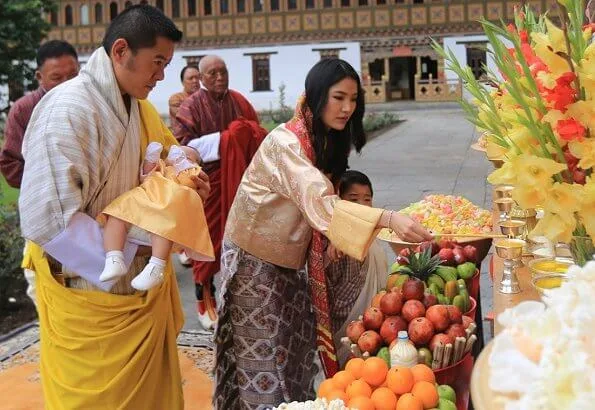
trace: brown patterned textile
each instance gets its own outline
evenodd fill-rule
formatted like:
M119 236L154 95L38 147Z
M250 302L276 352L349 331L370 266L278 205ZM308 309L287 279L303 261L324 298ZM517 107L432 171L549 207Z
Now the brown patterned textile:
M222 410L249 409L270 409L284 402L311 400L316 396L313 387L314 376L319 370L314 361L316 354L314 318L309 297L307 279L304 271L278 267L245 252L229 241L225 241L223 245L222 264L223 285L220 291L225 298L219 309L219 320L215 335L216 341L216 386L213 398L214 408Z

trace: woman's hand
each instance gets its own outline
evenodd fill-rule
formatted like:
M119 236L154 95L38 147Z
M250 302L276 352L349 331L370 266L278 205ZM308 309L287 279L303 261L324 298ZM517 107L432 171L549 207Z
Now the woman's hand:
M330 262L337 262L340 258L344 256L345 255L331 244L329 242L329 244L326 250L326 254Z
M392 218L389 214L390 226L387 226L391 229L404 241L413 243L417 243L433 239L432 234L425 229L422 225L408 216L394 211L384 211L387 212L392 212Z
M203 202L208 198L210 191L210 187L209 178L207 174L203 171L201 171L198 176L194 176L192 177L196 188L195 188L197 192L201 198Z

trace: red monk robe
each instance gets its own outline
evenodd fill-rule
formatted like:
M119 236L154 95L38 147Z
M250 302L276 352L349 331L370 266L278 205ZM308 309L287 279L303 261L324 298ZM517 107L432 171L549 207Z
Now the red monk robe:
M205 164L203 168L210 178L211 192L205 203L204 208L216 258L215 262L203 262L193 261L193 268L195 283L204 286L204 299L211 317L214 321L214 301L210 298L211 292L210 288L213 275L220 270L221 245L227 216L243 173L267 132L258 125L258 118L253 106L238 92L229 89L221 100L216 100L206 89L202 88L185 100L180 106L176 116L178 123L173 130L176 137L184 146L193 139L216 132L221 132L220 149L220 161ZM233 121L240 118L255 121L248 127L244 121L231 132L225 132Z

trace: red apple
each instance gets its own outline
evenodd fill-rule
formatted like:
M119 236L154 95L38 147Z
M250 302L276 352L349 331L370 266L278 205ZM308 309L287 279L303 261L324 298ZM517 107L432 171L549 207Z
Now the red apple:
M376 294L372 299L371 303L371 307L380 308L380 302L381 298L388 292L386 290L382 290Z
M455 261L454 256L453 249L449 248L442 248L438 253L439 256L442 261L442 264L448 266L455 266Z
M426 312L425 317L430 320L436 330L440 332L446 330L450 324L450 320L448 310L445 305L435 305L428 308Z
M435 347L441 342L444 346L449 343L454 345L454 343L455 339L448 335L443 333L438 333L433 336L429 344L429 348L431 352L434 352Z
M386 345L390 345L392 341L396 339L399 331L403 330L407 330L407 324L403 318L399 316L388 316L384 321L380 329L380 335L384 341Z
M462 316L462 324L465 329L467 329L471 323L475 323L475 321L471 318L467 316Z
M451 324L458 324L462 323L462 313L458 307L453 305L446 305L446 308L448 312L449 319Z
M424 298L423 303L426 309L430 307L431 306L438 304L438 301L436 296L431 294L426 293L425 295L424 293Z
M379 330L381 326L384 319L384 316L380 309L371 307L364 312L363 319L363 323L366 330Z
M452 249L457 244L456 240L452 240L444 238L442 238L438 241L438 245L440 249L444 249L444 248L448 249Z
M406 321L410 322L414 319L420 317L424 317L426 309L421 301L414 299L406 301L402 308L401 314Z
M379 307L382 313L389 316L399 314L403 305L403 298L400 292L395 292L391 291L383 295L380 300L380 305Z
M362 321L363 320L358 320L354 321L351 321L348 325L346 329L346 336L350 339L352 343L357 343L357 342L359 338L365 331L366 330Z
M414 319L409 323L408 330L408 334L411 341L417 346L421 346L425 345L430 341L434 334L434 327L432 323L427 318L423 317L418 318Z
M480 262L478 259L478 256L476 247L472 245L466 245L463 249L463 251L464 255L467 260L476 264Z
M454 339L456 339L456 337L466 337L466 334L465 329L462 324L452 324L448 329L446 333L446 334L450 336Z
M455 262L455 265L459 265L465 263L467 260L464 253L463 248L459 247L455 247L453 250L453 254Z
M410 278L403 284L402 291L404 299L407 300L418 299L416 300L422 301L424 297L424 285L422 281L416 278Z
M382 339L380 335L376 332L372 330L366 330L360 337L357 342L358 346L362 352L367 352L371 355L375 355L378 351L382 345Z

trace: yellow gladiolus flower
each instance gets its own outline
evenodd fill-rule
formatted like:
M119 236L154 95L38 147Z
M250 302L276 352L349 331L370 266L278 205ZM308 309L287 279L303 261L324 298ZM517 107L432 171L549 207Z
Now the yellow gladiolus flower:
M535 44L534 49L535 54L547 65L553 77L557 78L570 70L568 63L565 59L556 54L552 49L549 39L546 34L534 32L530 34Z
M589 169L595 166L595 139L591 138L586 138L581 141L577 141L577 140L569 142L568 146L571 154L580 160L578 164L579 167L585 170Z
M549 40L554 52L560 52L567 53L567 48L565 42L564 32L550 21L548 18L545 18L545 24L547 29L547 33Z
M578 184L560 183L556 182L551 186L546 194L547 196L547 201L542 202L544 210L557 214L568 214L571 218L575 212L578 211L581 205L581 195L583 190L583 186Z
M517 174L515 169L512 164L512 161L506 161L502 166L491 173L487 178L488 182L494 185L500 184L507 185L516 185L517 181Z
M517 175L517 180L519 184L530 185L540 187L548 186L552 181L552 176L561 172L567 168L567 165L559 163L551 159L539 157L527 154L522 154L517 157L511 163Z
M539 220L537 224L530 234L531 237L542 235L554 242L564 242L568 243L570 242L577 223L576 218L572 217L567 217L569 215L548 213L546 212L543 218Z
M589 236L595 239L595 179L588 177L582 191L581 206L578 212L580 220L583 224Z
M524 209L535 208L540 206L546 202L547 198L547 190L540 186L522 185L516 185L512 193L512 197L519 206Z
M573 117L577 120L584 126L590 129L592 133L592 136L595 136L595 101L587 101L581 100L567 106L566 117Z
M540 71L536 76L543 86L549 89L553 89L556 85L556 79L552 74L545 71Z

